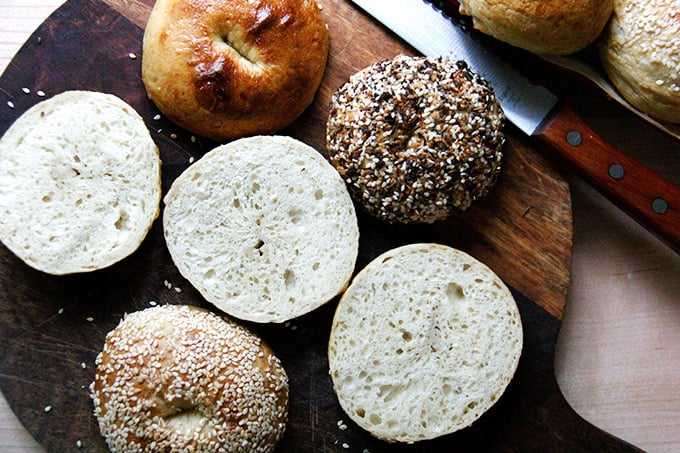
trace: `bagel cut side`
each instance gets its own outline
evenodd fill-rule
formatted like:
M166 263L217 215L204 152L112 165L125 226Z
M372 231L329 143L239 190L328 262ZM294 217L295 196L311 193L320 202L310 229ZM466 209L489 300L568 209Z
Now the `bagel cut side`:
M333 321L328 350L330 374L340 405L351 419L374 436L387 441L408 443L435 438L467 427L484 414L501 396L517 368L523 342L521 321L517 306L507 287L488 267L463 252L439 244L413 244L391 250L374 259L354 279L339 303Z
M346 288L353 271L358 252L358 225L355 210L343 181L331 165L313 148L293 138L278 136L257 136L237 140L213 149L179 176L166 195L163 222L166 242L173 260L181 273L207 300L226 313L241 319L259 322L283 322L307 313L327 302Z
M263 0L256 2L245 0L158 0L151 12L143 38L142 77L149 97L168 118L191 132L217 140L226 140L252 135L274 133L291 123L311 104L324 74L329 48L328 31L316 0Z
M114 95L89 91L66 91L35 105L19 117L0 140L0 239L16 255L33 268L55 275L88 272L110 266L133 253L141 244L159 213L161 192L161 164L158 150L144 122L135 109Z

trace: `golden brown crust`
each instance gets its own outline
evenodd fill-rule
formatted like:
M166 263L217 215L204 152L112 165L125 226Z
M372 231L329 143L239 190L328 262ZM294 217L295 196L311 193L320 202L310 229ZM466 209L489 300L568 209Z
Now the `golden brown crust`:
M680 4L675 0L615 0L614 14L599 44L600 58L607 73L615 86L626 100L638 109L658 119L680 124Z
M177 305L167 305L147 309L127 315L116 328L107 335L104 347L97 359L97 367L91 393L100 430L111 450L119 452L158 451L224 451L265 452L274 450L285 429L288 405L288 383L286 374L279 361L269 348L255 335L243 327L221 316L197 307Z
M243 136L274 132L288 125L312 102L324 73L329 45L328 30L315 0L261 0L257 2L216 0L159 0L154 6L145 31L143 46L142 77L149 96L169 119L197 134L217 139L230 139Z
M472 16L475 28L500 40L538 54L569 54L580 50L595 41L602 31L612 12L613 0L510 0L501 2L492 0L459 0L461 14Z

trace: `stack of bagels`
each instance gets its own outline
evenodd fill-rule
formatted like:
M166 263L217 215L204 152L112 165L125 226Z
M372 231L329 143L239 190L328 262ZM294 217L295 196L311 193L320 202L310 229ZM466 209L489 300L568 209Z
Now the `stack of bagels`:
M459 0L459 12L472 17L475 28L500 40L537 54L550 55L572 54L592 45L596 48L605 71L622 96L633 106L652 117L672 123L680 123L680 6L676 0L574 0L567 1L513 0L500 2L488 0Z

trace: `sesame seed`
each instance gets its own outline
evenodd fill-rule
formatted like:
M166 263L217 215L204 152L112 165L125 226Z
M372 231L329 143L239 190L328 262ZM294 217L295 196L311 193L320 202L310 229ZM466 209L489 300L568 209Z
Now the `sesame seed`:
M14 109L15 107L14 103L10 100L7 101L7 105L10 109Z
M87 316L86 321L91 322L95 321L94 320L94 318L92 317L88 317Z
M59 308L58 312L56 313L60 314L63 314L64 312L64 308Z
M44 412L47 413L51 411L52 410L52 406L50 405L48 405L44 407Z
M137 55L136 54L131 52L131 53L128 54L128 56L131 60L135 60L137 57Z
M36 93L37 96L42 97L46 96L45 92L41 90L38 90Z
M161 115L159 114L157 114L152 118L157 121L161 119Z
M172 133L170 134L170 138L174 140L175 138L176 140L178 136L176 135L178 134Z
M31 90L29 88L25 87L23 87L22 90L25 94L30 94Z
M81 447L82 449L82 442L81 440L77 440L76 443L76 447L80 449Z
M86 369L87 367L86 363L84 361L83 363L82 361L81 366L82 369Z

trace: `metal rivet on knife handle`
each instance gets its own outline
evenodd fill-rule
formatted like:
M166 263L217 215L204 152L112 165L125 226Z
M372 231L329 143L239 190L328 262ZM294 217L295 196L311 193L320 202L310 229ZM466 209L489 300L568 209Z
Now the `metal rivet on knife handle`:
M624 177L625 173L624 167L621 164L615 163L611 165L610 166L608 172L610 177L611 177L616 180L620 180Z
M583 138L582 134L577 131L569 131L566 136L566 139L568 143L572 146L579 146L583 143Z
M668 211L669 207L668 203L665 199L661 198L656 198L652 203L652 208L654 212L661 215L666 213Z

